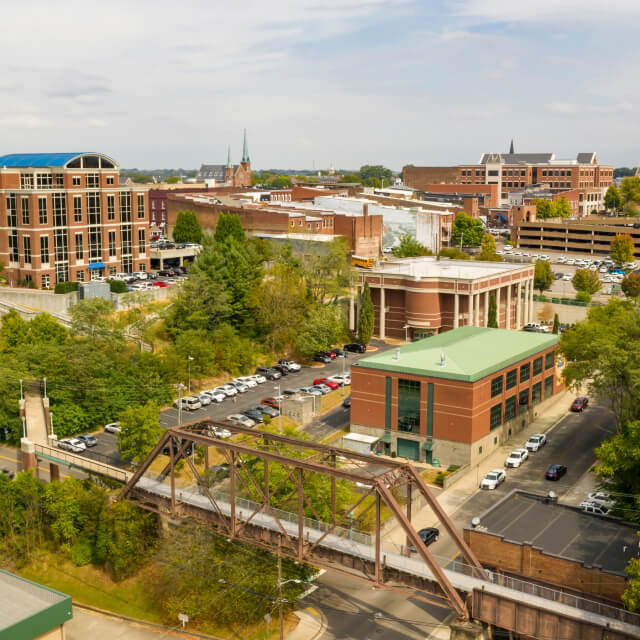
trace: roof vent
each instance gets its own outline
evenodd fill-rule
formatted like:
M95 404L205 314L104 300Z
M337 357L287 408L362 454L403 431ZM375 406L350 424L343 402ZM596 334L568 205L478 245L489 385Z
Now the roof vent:
M445 367L446 365L446 358L444 352L441 352L440 361L440 365L441 367Z
M394 360L399 360L400 358L400 349L398 348L396 348L394 358Z

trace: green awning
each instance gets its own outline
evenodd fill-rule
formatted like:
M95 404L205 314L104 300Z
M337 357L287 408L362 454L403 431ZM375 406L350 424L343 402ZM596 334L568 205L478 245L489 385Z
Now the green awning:
M386 431L385 432L381 438L380 437L380 442L382 442L386 444L391 444L392 440L392 437L390 432Z
M425 441L423 444L422 449L425 451L432 451L433 447L433 443L430 441Z

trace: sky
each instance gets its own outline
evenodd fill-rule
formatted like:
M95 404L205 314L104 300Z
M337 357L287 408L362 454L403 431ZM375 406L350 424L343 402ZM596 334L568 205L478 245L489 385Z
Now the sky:
M624 167L640 165L640 41L637 35L640 7L638 0L295 0L197 1L134 0L102 2L26 0L4 4L0 45L0 152L99 151L112 157L123 167L156 168L196 168L202 163L225 163L229 144L234 162L241 160L243 131L246 127L253 168L357 168L364 164L382 164L398 171L404 164L441 165L476 162L483 152L507 151L513 137L516 152L555 152L558 158L569 158L580 152L596 151L600 162Z

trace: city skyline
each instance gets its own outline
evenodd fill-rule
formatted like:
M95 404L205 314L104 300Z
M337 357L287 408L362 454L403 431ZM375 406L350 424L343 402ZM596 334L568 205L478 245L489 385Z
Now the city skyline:
M225 163L229 144L233 162L240 161L243 129L247 127L253 168L356 168L364 164L383 164L399 172L403 165L474 163L483 152L505 152L512 137L518 152L554 152L558 158L574 157L577 152L597 151L600 161L617 166L637 166L640 152L625 142L639 133L638 90L632 81L640 64L640 56L632 32L640 7L623 0L607 3L541 0L534 7L502 0L458 0L424 4L413 0L353 0L319 3L281 1L218 7L192 1L181 10L160 1L151 11L143 5L110 4L109 11L73 1L57 7L38 1L32 2L28 22L23 4L5 7L0 117L4 152L96 150L108 152L121 166L147 168L176 167L195 168L205 162Z

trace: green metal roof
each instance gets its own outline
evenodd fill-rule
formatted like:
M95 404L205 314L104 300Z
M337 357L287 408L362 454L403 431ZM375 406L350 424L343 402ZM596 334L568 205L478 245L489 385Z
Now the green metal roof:
M554 346L558 343L558 335L488 328L466 326L449 331L399 347L387 350L359 360L354 366L364 368L471 382L478 380L544 350Z

